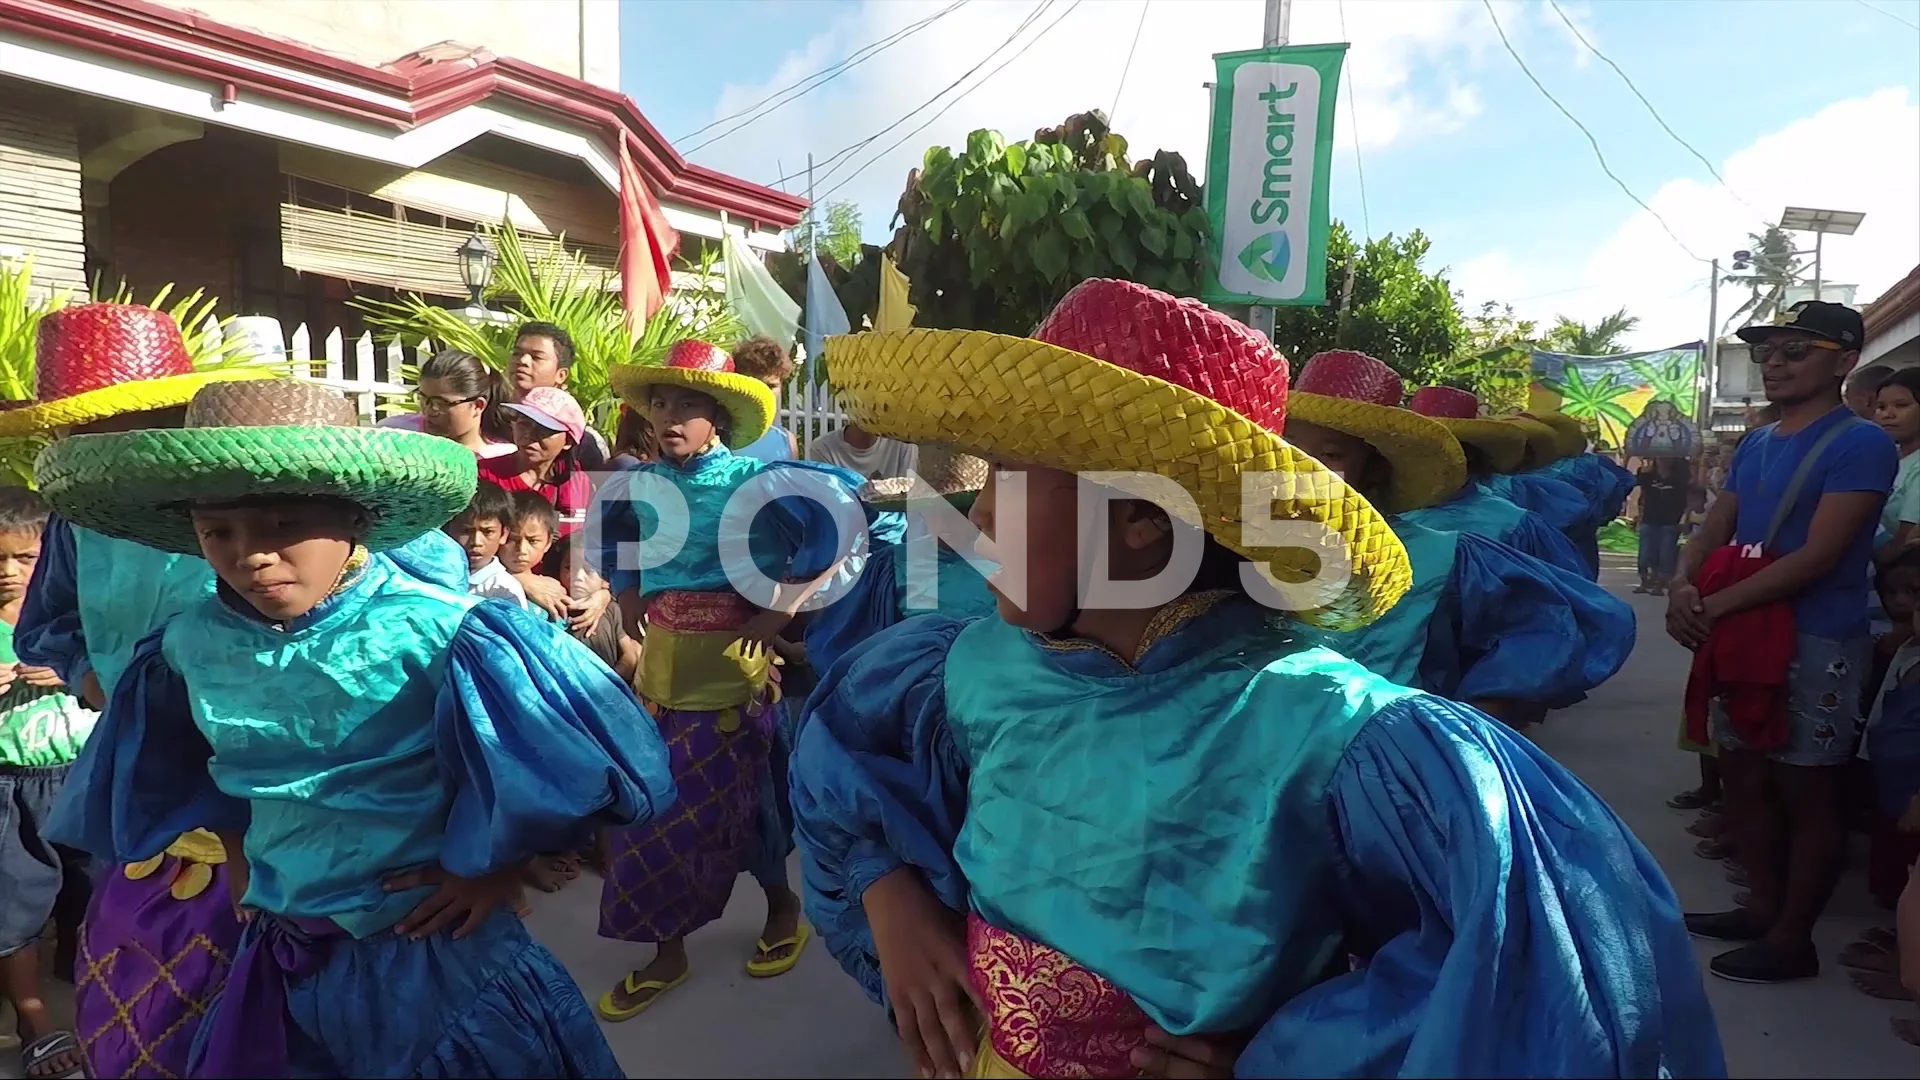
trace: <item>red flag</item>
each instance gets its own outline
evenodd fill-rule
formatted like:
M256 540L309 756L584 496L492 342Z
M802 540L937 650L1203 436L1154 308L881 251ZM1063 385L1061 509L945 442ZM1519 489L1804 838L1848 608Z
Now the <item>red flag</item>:
M678 249L681 237L667 222L664 213L632 159L625 131L620 135L620 193L620 267L623 302L630 331L637 336L645 322L663 305L671 284L671 259Z

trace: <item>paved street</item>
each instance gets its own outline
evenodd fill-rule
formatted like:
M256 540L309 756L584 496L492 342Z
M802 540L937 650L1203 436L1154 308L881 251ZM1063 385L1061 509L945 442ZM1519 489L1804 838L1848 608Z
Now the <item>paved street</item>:
M894 1077L908 1074L886 1021L814 942L795 971L775 981L752 980L742 970L763 915L759 891L744 878L724 921L702 931L690 942L695 976L645 1015L606 1030L631 1077ZM1589 782L1625 817L1670 875L1685 905L1717 909L1731 898L1719 865L1696 858L1684 827L1692 817L1665 808L1664 799L1695 781L1695 762L1673 748L1684 675L1684 654L1660 633L1661 600L1634 596L1642 627L1638 650L1626 670L1578 708L1558 715L1538 732L1538 742ZM1831 955L1876 919L1856 870L1845 883L1820 931L1826 969L1818 980L1778 987L1743 986L1707 978L1734 1077L1882 1077L1920 1075L1920 1051L1894 1040L1886 1024L1899 1008L1852 992ZM647 957L647 948L603 941L595 936L597 882L585 881L556 896L540 898L532 923L535 933L566 962L590 998ZM0 1077L16 1076L17 1058L0 1049ZM1608 570L1607 584L1623 592L1632 580L1618 568ZM1703 966L1717 946L1698 945Z

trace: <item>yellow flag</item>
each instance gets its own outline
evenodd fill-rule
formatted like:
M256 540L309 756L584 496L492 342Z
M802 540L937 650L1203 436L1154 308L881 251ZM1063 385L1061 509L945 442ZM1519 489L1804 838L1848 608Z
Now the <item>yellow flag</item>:
M875 331L891 331L911 328L917 310L909 301L909 280L898 268L889 255L883 254L880 276L878 306L873 325Z

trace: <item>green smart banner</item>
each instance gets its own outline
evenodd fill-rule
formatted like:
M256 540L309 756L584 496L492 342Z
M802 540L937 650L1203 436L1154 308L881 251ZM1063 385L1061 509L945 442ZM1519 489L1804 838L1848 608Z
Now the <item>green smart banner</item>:
M1272 306L1314 306L1326 303L1326 250L1329 221L1328 200L1338 79L1348 44L1339 43L1252 50L1216 55L1206 197L1213 238L1202 299L1208 303Z

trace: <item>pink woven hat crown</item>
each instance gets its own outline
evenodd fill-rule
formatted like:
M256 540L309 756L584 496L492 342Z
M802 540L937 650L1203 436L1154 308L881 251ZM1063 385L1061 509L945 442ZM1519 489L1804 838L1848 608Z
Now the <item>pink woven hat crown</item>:
M1296 421L1340 432L1364 440L1392 466L1392 480L1379 500L1390 514L1437 504L1454 495L1466 482L1465 457L1460 445L1444 426L1401 407L1404 389L1400 376L1383 361L1360 352L1337 350L1318 353L1307 362L1295 382L1292 410Z
M1508 420L1481 416L1481 401L1471 392L1453 387L1431 386L1420 388L1412 396L1407 407L1414 413L1432 418L1447 428L1462 446L1473 449L1484 462L1485 467L1497 472L1510 472L1523 465L1527 447L1527 434Z
M1287 359L1257 332L1193 299L1173 297L1133 282L1094 278L1072 289L1030 336L1037 340L1092 357L1138 374L1165 380L1216 402L1275 434L1283 434L1290 372Z
M694 339L686 339L675 344L668 350L662 366L671 369L720 373L734 373L736 369L730 354L710 343Z
M1469 391L1447 386L1431 386L1421 388L1414 393L1408 403L1408 408L1418 414L1439 419L1474 419L1479 416L1480 404L1478 397Z
M1387 407L1399 407L1403 398L1403 383L1399 375L1383 362L1359 351L1332 350L1319 353L1310 358L1294 382L1296 392L1339 398Z

